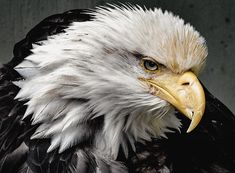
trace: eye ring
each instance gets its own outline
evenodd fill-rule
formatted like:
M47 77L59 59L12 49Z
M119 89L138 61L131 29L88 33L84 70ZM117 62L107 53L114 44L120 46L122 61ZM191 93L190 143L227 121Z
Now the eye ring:
M143 59L142 61L142 65L144 68L146 70L150 72L154 72L158 70L159 70L159 66L158 63L155 62L155 61L148 59Z

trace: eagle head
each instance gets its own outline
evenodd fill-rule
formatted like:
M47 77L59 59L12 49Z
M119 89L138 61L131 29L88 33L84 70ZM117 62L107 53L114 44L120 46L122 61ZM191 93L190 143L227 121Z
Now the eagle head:
M179 130L181 123L174 113L176 109L192 120L187 132L192 131L197 125L202 117L205 107L205 98L203 89L197 77L204 65L207 54L207 50L204 39L190 24L185 24L183 20L169 12L157 8L148 10L137 6L109 6L97 8L96 10L87 12L93 16L92 20L83 22L74 22L62 33L51 36L46 40L33 44L32 54L26 57L24 61L15 68L25 79L15 83L21 88L15 99L25 100L27 107L24 117L31 116L33 124L39 124L38 128L31 138L51 138L51 143L48 152L58 148L60 152L85 141L90 141L93 151L116 159L120 145L127 156L127 143L130 143L134 150L136 141L140 142L154 138L163 137L173 129Z

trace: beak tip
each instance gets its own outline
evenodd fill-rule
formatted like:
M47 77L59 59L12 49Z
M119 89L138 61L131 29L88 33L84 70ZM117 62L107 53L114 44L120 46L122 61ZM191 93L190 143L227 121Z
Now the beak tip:
M199 123L202 117L203 116L197 116L196 118L194 117L191 122L187 130L187 133L189 133L195 129Z
M189 133L193 131L193 129L188 128L186 132L187 133Z

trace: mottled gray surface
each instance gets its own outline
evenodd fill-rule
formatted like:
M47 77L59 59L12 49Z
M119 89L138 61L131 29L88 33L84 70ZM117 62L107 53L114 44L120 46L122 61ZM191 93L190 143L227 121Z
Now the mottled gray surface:
M233 0L151 0L129 0L128 2L135 3L149 7L161 7L177 14L189 22L206 38L209 49L208 62L206 67L200 78L210 91L221 100L235 113L235 67L234 69L235 63L235 19L235 1ZM25 35L33 26L46 17L53 14L63 12L70 9L83 8L92 8L97 5L103 4L106 2L117 2L117 0L109 0L107 1L99 0L24 0L0 0L0 49L0 62L3 63L7 62L12 56L13 45L22 39ZM119 0L119 2L126 2L126 1Z

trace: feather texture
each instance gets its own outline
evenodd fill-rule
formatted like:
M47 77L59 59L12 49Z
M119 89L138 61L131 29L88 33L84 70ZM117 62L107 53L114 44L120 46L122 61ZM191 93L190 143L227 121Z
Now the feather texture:
M207 52L203 38L188 24L184 24L183 20L168 12L163 12L159 9L148 10L135 6L115 7L103 7L91 12L76 10L52 16L44 20L29 32L25 39L15 45L13 60L1 68L0 77L0 172L39 173L51 172L55 173L76 172L109 173L129 172L138 173L144 172L159 173L208 173L235 172L235 159L234 142L230 140L235 134L233 128L235 124L234 115L220 102L206 90L207 102L206 117L195 131L190 134L179 133L179 128L185 129L188 123L186 119L180 121L173 108L167 102L149 94L145 86L138 82L139 75L147 75L138 68L139 63L136 53L153 57L159 62L176 72L181 72L190 68L198 74L204 64ZM150 39L156 41L150 43Z

